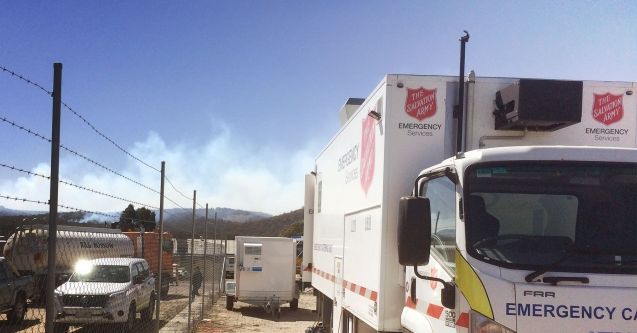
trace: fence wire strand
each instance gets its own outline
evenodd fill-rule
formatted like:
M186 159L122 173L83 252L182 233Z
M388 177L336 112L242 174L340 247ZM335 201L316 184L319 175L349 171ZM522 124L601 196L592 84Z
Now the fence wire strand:
M69 182L70 181L59 180L58 182L62 184L93 193L107 197L134 204L154 209L160 209L157 207L152 205L146 204L132 200L127 199L116 195L110 194L86 187ZM24 173L33 176L35 176L49 180L50 180L50 176L45 175L37 173L10 165L5 164L0 162L0 167Z
M157 172L161 172L159 169L142 160L142 159L134 155L117 143L112 139L106 135L95 126L83 116L69 105L66 102L62 101L62 105L74 115L78 118L89 127L97 134L115 147L126 155L132 158L147 167ZM0 70L11 75L12 77L16 77L24 82L37 88L44 92L52 98L52 91L48 90L38 83L1 65L0 66Z
M28 84L33 86L41 90L47 94L47 95L52 96L52 91L48 90L38 83L23 76L1 65L0 66L0 70L9 74L13 77L15 77L27 83Z

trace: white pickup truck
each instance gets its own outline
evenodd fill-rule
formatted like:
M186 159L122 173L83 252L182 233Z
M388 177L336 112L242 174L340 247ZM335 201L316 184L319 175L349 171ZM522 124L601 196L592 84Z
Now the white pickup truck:
M56 297L55 302L56 307L55 332L68 332L69 325L112 324L120 324L123 332L133 332L137 312L141 312L141 320L146 321L152 319L156 297L155 292L155 279L149 270L149 265L144 259L134 258L102 258L86 261L82 261L77 264L74 272L70 279L55 290Z

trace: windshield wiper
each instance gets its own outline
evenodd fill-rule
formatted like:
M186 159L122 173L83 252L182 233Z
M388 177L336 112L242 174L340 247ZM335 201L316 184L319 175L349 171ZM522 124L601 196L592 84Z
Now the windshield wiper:
M550 264L543 266L537 270L532 272L525 276L526 282L533 282L535 279L551 270L557 265L561 263L570 258L574 254L578 252L574 251L573 246L569 246L569 247L565 249L565 253L559 259L555 261ZM551 282L546 281L550 284Z
M558 282L579 282L584 284L588 284L589 282L589 278L587 277L579 277L559 276L549 276L551 277L546 277L542 278L542 282L547 283L554 285L557 285Z

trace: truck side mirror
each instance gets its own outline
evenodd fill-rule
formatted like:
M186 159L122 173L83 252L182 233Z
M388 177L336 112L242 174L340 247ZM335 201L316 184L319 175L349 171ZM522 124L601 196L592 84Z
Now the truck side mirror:
M400 197L399 208L398 235L398 245L399 261L401 265L412 266L427 265L430 255L431 235L431 221L430 204L429 199L420 197L410 197Z
M451 283L448 283L442 288L441 293L441 304L445 307L451 309L455 309L455 304L456 288L455 284Z

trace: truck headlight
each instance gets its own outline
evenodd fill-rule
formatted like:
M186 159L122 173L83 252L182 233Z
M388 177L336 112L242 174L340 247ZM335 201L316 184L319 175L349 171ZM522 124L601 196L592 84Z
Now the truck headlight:
M471 311L471 319L470 332L475 333L514 333L516 332L485 317L477 312Z

